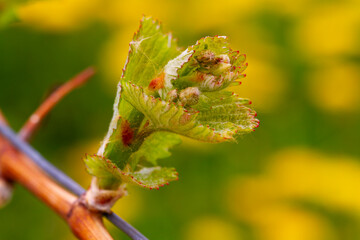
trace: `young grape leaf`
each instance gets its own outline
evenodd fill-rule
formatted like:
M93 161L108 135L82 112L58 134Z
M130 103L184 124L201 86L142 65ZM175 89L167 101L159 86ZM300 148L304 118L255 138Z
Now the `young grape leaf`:
M218 104L215 110L201 112L195 111L190 111L177 104L164 101L159 98L155 98L147 95L141 87L126 82L122 82L124 98L139 111L143 113L151 122L153 129L169 131L202 141L211 142L222 142L233 138L233 135L239 132L248 132L257 126L257 122L254 116L255 112L244 106L235 102L222 105Z
M131 81L143 86L148 86L151 80L161 73L167 62L177 56L180 52L177 47L176 43L170 34L163 33L161 26L158 22L149 17L144 17L141 21L139 30L134 35L133 39L130 43L128 59L123 70L122 81ZM137 110L131 105L120 97L121 93L121 85L118 85L118 89L113 109L113 117L110 124L108 132L97 154L107 157L121 168L125 166L130 155L141 143L141 139L138 139L138 129L144 118L143 114ZM129 131L132 131L131 139L128 139L127 144L123 145L122 136L119 135L120 129L116 130L123 123L118 120L129 122Z
M160 167L159 166L155 167L147 168L145 167L140 170L136 172L128 173L124 173L123 177L123 181L139 185L140 186L151 189L159 189L159 187L163 187L166 183L166 186L170 181L174 181L178 180L178 174L174 168L170 168Z
M246 56L230 49L227 38L219 36L201 38L195 45L188 47L185 51L180 52L170 34L164 34L159 24L151 18L144 17L139 28L130 44L129 55L119 84L113 109L114 113L106 136L99 150L97 155L87 156L85 160L89 173L97 177L98 185L104 189L115 188L124 182L132 183L152 189L177 179L177 172L172 168L157 167L157 159L170 157L169 148L180 143L179 135L207 142L221 142L234 139L234 135L248 133L260 125L256 117L256 112L249 107L252 101L239 97L235 94L225 90L228 86L238 84L238 80L246 76L242 72L247 68Z
M134 35L133 39L130 43L130 46L128 58L124 68L122 78L126 81L130 81L140 86L148 86L151 80L160 75L168 61L176 57L180 53L175 42L170 33L166 34L162 33L161 25L156 21L148 17L144 17L141 22L139 30Z
M120 169L114 164L110 160L100 156L94 155L86 155L84 160L86 164L88 172L92 175L97 177L100 187L105 186L109 189L108 185L111 181L114 185L117 183L122 182L126 182L130 183L147 188L152 189L157 189L162 186L170 182L178 179L178 174L174 168L164 168L160 167L142 168L141 170L132 172L130 171L125 171Z
M139 149L130 156L129 163L134 170L139 162L139 161L143 160L147 161L156 166L157 164L157 159L166 158L170 156L169 148L181 143L180 137L176 134L168 132L164 132L153 132L150 136L146 137Z
M188 87L197 86L203 92L218 91L224 89L237 80L243 78L245 75L240 74L247 68L247 63L245 63L246 57L244 54L240 54L239 51L234 51L229 48L229 44L226 37L222 36L218 36L214 37L206 37L201 39L194 45L187 48L181 55L184 55L188 58L182 58L182 62L181 67L170 65L177 73L177 78L172 80L172 84L178 89L183 89Z
M96 177L100 188L102 188L111 189L114 185L116 189L116 187L120 181L118 177L118 169L115 164L111 162L111 161L101 156L96 155L92 155L86 154L83 160L84 160L86 167L87 170L89 174Z

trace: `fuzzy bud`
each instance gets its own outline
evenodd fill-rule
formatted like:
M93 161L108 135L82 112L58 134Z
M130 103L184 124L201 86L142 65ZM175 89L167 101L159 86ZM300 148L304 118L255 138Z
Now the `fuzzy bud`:
M166 100L172 102L174 102L177 98L178 96L177 91L178 90L174 89L169 92L168 93L166 97Z
M203 74L202 76L203 80L200 85L199 88L203 91L212 91L216 90L220 87L221 83L219 82L218 77L216 77L210 74Z
M218 56L217 56L215 60L215 63L210 70L210 73L214 75L218 76L224 73L230 69L231 67L230 59L228 55L223 54Z
M101 212L105 212L109 213L111 212L111 208L119 198L120 198L127 195L127 191L125 187L125 185L120 185L117 189L113 190L109 189L100 189L97 184L97 179L93 178L90 188L86 192L80 199L80 201L84 204L92 211Z
M205 51L199 54L196 58L196 59L202 68L206 69L210 69L211 67L214 63L215 59L215 55L212 51L208 50Z
M227 86L232 82L233 82L237 79L239 78L239 74L234 72L228 72L220 77L221 85L223 86Z
M197 104L199 99L200 93L199 89L196 87L189 87L181 91L179 96L180 100L181 103L186 106L189 106Z

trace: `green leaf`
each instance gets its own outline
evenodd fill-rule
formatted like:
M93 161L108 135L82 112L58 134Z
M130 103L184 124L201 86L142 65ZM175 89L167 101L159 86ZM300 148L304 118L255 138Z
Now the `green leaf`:
M213 53L218 55L225 54L229 53L229 45L226 38L227 37L206 37L199 40L197 42L195 45L189 47L188 49L192 54L191 56L186 63L184 63L182 67L178 71L179 78L183 77L184 76L189 75L197 70L201 67L197 60L197 59L201 53L202 55L204 51L210 51Z
M94 155L86 155L84 161L87 167L87 171L92 175L97 177L100 187L109 189L110 188L116 189L116 187L120 185L121 182L126 182L151 189L156 188L156 189L170 182L178 179L178 174L174 168L164 168L160 167L144 168L138 171L133 172L129 171L125 171L120 169L114 164L110 160L100 156Z
M114 164L109 160L101 156L95 155L90 155L86 154L84 160L88 173L92 175L93 176L97 177L100 188L115 189L120 184L120 180L118 176L118 169L115 164Z
M249 99L239 98L236 94L226 91L215 92L204 93L201 97L198 104L193 106L193 108L199 111L199 115L197 119L203 124L208 126L216 131L226 131L229 135L233 136L235 134L242 134L253 131L253 129L259 126L259 121L255 118L257 114L255 111L245 106L252 104Z
M186 62L188 62L190 57L192 56L193 52L192 50L187 49L184 51L179 55L175 58L169 61L164 68L165 77L164 78L164 88L159 90L159 95L160 95L162 99L166 99L167 94L172 88L173 90L173 82L177 77L178 79L178 72Z
M177 56L180 52L177 47L176 43L170 33L164 34L162 31L161 25L156 21L148 17L144 17L141 22L139 30L135 34L132 41L130 43L129 53L126 65L125 65L122 77L125 81L130 81L140 86L149 86L150 81L162 73L164 67L168 62L170 60Z
M224 89L239 79L243 78L245 75L240 74L247 68L247 63L245 63L246 57L244 54L240 54L239 51L234 51L229 48L229 44L226 37L222 36L216 36L214 37L206 37L201 39L194 45L187 48L181 55L184 55L188 58L183 58L182 61L181 67L173 67L177 73L177 78L172 80L172 84L178 89L183 89L189 87L197 86L203 92L218 91Z
M119 84L113 109L114 113L106 136L98 152L98 156L87 156L85 160L89 172L98 178L99 185L104 188L115 187L122 182L128 182L152 189L157 188L169 182L177 179L177 172L172 168L164 168L157 166L157 159L170 157L169 148L181 142L177 135L181 135L206 142L221 142L234 139L235 135L250 132L260 124L256 117L256 112L249 108L251 101L224 90L228 86L236 84L239 79L246 76L241 73L247 68L246 56L230 49L226 37L206 37L201 39L194 45L189 47L181 54L170 34L164 34L159 24L151 18L144 17L138 30L130 44L129 55Z
M178 104L164 101L159 98L155 98L147 95L141 87L126 82L122 82L124 98L139 111L143 113L151 122L153 129L169 131L202 141L209 142L221 142L232 139L234 134L241 132L243 133L251 131L259 124L255 118L255 112L248 108L238 103L235 98L229 98L234 100L227 105L218 103L213 111L210 106L207 111L201 112L192 110L188 110ZM210 99L209 106L212 103ZM217 102L214 99L214 104Z
M124 173L123 177L123 181L135 184L146 188L153 189L159 189L159 187L162 187L172 181L178 180L178 174L174 168L169 168L161 167L157 166L159 167L143 168L139 171L131 173Z
M161 26L158 22L149 17L144 17L141 21L139 30L134 35L133 39L130 43L129 55L125 65L122 77L122 81L131 81L143 86L147 87L153 78L157 77L162 71L167 62L179 54L176 43L170 34L163 33ZM121 97L121 87L119 84L113 109L113 117L110 124L108 132L97 154L108 158L122 168L126 165L128 158L141 144L143 135L138 132L144 117L142 113L137 110ZM122 139L120 128L123 121L127 121L130 125L133 137L132 141L124 145Z
M195 109L201 112L202 111L206 111L210 109L214 108L218 106L223 106L235 104L240 105L250 105L251 101L250 100L245 98L241 98L236 94L232 92L223 90L222 91L214 92L206 92L200 95L200 98L198 104L191 106Z
M130 157L129 163L134 170L139 162L139 161L143 160L147 161L156 166L157 164L157 159L166 158L170 156L169 148L170 148L181 143L181 139L177 134L166 132L156 132L145 138L145 139L138 151L134 152Z

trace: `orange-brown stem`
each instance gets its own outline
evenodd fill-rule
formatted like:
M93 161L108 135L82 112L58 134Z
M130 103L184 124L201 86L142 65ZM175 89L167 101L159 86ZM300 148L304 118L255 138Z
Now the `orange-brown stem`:
M8 181L13 181L21 184L52 209L67 222L73 233L80 239L89 239L112 240L111 236L107 231L103 224L102 217L100 213L93 212L88 209L72 194L67 191L56 183L50 178L34 163L26 156L13 148L9 141L0 135L0 164L3 177ZM89 68L62 86L43 103L32 116L38 116L40 120L58 103L60 99L73 89L84 83L95 72ZM40 121L35 122L29 119L22 129L22 138L27 140L39 125ZM6 119L0 109L0 124L8 125Z
M78 201L76 197L58 185L50 178L35 164L23 154L15 150L9 142L5 138L0 135L0 152L2 153L0 156L0 164L2 168L2 173L5 178L18 182L26 188L56 212L64 219L65 219L73 232L79 239L88 239L111 240L112 238L105 228L102 221L101 214L92 212L85 207Z
M66 221L74 234L80 239L89 239L112 240L111 236L103 225L102 214L91 211L75 196L60 186L54 181L41 169L26 156L15 149L7 139L0 135L0 163L2 174L5 180L11 182L13 181L21 184L51 208ZM95 72L93 68L88 68L64 84L50 95L31 116L20 131L19 137L27 141L38 127L43 119L60 100L71 91L85 83ZM0 124L8 124L0 109Z
M11 180L5 178L2 173L2 167L0 163L0 207L2 207L8 203L12 197L13 189L13 184ZM8 126L8 123L0 108L0 124L2 124ZM0 158L2 154L2 149L0 145Z
M30 138L33 133L38 127L44 118L49 112L63 97L76 88L80 86L90 79L94 75L95 71L92 67L89 67L61 86L52 93L38 108L30 117L19 132L19 137L26 141Z

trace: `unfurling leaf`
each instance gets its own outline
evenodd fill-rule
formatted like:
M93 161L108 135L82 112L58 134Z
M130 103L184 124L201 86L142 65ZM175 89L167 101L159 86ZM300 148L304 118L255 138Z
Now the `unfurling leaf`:
M164 185L168 185L169 182L178 180L178 174L175 170L174 168L169 168L161 167L157 166L159 167L155 167L147 168L145 167L140 170L136 172L125 174L123 176L123 180L126 182L132 183L146 188L153 189L159 189L159 187L163 187Z
M200 102L202 111L196 111L196 106L189 110L178 104L164 101L159 98L147 95L142 88L130 83L122 82L124 97L131 105L144 114L146 118L150 120L150 128L159 130L172 132L202 141L209 142L222 142L233 138L236 133L243 133L251 131L259 124L255 117L255 112L243 105L250 103L246 100L243 100L235 97L224 99L225 104L221 104L221 99L212 99L208 97L202 97L207 99ZM204 108L206 100L208 108Z
M158 161L156 160L169 157L171 154L169 151L170 148L181 143L181 139L177 134L166 132L155 132L147 137L145 139L138 151L134 152L130 157L130 161L129 162L133 169L135 169L138 163L143 160L148 162L156 166Z
M147 88L152 80L161 75L162 70L166 64L180 53L174 40L171 34L164 34L161 27L158 22L149 17L144 17L141 21L139 30L135 33L132 41L130 42L129 53L123 72L122 77L123 81L129 82L130 81ZM143 114L136 109L121 97L121 86L119 83L117 93L113 109L113 116L107 133L97 154L105 157L109 159L121 168L125 167L131 154L137 150L148 133L139 132L144 117ZM122 135L123 130L120 128L124 122L128 123L127 137ZM154 85L152 91L159 87Z
M151 18L144 17L141 22L139 30L134 35L133 39L130 43L129 53L127 61L123 70L122 78L126 81L130 81L140 86L148 86L151 80L161 75L163 69L167 62L177 56L179 53L176 43L170 33L164 34L162 31L161 25L156 21Z
M170 34L164 34L159 23L150 18L145 17L141 22L140 28L135 34L133 39L130 43L129 55L121 77L114 105L114 112L108 132L99 150L97 155L88 155L85 160L89 173L96 177L99 187L105 189L114 188L125 182L153 189L177 179L177 172L172 168L159 167L157 159L170 157L169 149L180 143L178 134L201 141L215 143L234 139L235 135L251 132L260 125L256 117L256 112L249 107L252 102L226 90L228 86L239 85L239 79L244 78L243 72L247 66L245 55L231 49L226 37L206 37L201 39L194 45L180 52Z
M151 189L157 189L161 187L170 182L178 179L178 174L174 168L163 168L158 166L156 167L147 168L145 167L138 171L128 171L120 169L108 159L100 156L94 155L86 155L84 160L87 167L87 171L92 175L97 177L100 187L107 186L108 189L111 182L116 182L118 181L130 183Z
M100 188L105 188L109 189L116 188L118 184L116 183L119 181L118 174L118 169L115 164L110 161L110 160L98 155L90 155L86 154L84 160L86 167L87 170L89 174L96 177L98 181Z

